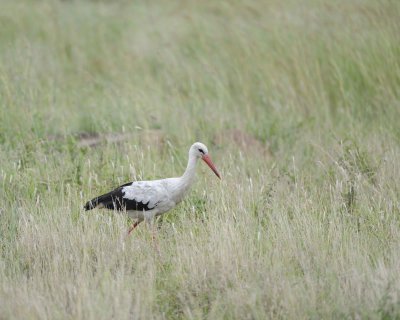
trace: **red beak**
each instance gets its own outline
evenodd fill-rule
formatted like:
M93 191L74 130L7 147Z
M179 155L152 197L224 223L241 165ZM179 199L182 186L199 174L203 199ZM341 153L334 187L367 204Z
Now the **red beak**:
M209 155L204 155L203 157L202 155L202 159L210 168L216 175L220 180L221 178L221 177L218 171L212 161Z

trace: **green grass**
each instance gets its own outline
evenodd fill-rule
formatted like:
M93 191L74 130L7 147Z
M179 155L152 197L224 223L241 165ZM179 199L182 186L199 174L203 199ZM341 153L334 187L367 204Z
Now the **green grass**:
M343 1L311 0L144 2L2 0L0 4L0 319L176 319L355 318L400 319L400 2L387 0ZM188 148L194 141L204 141L224 178L220 183L204 165L199 166L197 182L187 199L159 221L159 255L154 249L149 231L142 225L125 241L128 222L125 216L98 210L83 212L82 207L86 200L132 179L152 179L180 175L185 168ZM81 134L127 134L123 143L104 143L92 148L81 146Z

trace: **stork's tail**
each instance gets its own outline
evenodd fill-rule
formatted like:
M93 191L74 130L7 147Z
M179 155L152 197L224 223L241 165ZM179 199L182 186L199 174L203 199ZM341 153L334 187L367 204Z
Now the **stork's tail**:
M91 210L95 208L100 208L107 207L110 203L113 204L112 192L105 194L92 199L85 204L84 208L86 211Z
M95 198L91 200L86 203L84 207L85 211L91 210L95 208L98 204L98 198Z
M124 187L132 184L132 182L125 184L110 192L99 196L89 201L85 204L84 208L86 211L91 210L95 208L104 208L122 210L120 209L121 207L123 202L122 198L123 194L121 190Z
M103 202L108 199L103 199L108 195L103 195L98 197L97 197L89 201L85 204L84 208L86 211L91 210L95 208L100 208L104 207L104 203Z

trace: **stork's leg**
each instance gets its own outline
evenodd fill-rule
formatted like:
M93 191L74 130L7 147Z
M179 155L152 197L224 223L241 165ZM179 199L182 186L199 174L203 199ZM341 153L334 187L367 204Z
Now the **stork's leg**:
M139 220L135 222L128 231L127 237L128 236L129 236L132 231L137 227L142 220Z
M156 235L155 224L155 216L154 218L146 219L147 225L148 225L150 230L151 230L152 238L152 243L158 254L160 254L157 237Z

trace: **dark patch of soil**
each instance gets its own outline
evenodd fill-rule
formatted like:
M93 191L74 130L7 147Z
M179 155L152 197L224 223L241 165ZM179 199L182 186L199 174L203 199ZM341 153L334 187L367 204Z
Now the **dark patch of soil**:
M228 129L219 132L213 136L213 143L218 146L229 145L234 145L239 148L244 152L250 152L258 154L265 156L271 156L268 146L258 139L250 134L246 132L239 129Z
M138 142L142 145L150 145L161 149L164 145L166 140L166 135L160 130L139 130L141 131L126 133L101 133L83 132L75 134L73 136L77 143L77 146L83 148L90 148L97 147L103 144L119 144L134 138L138 139ZM67 136L58 135L48 136L48 141L63 141L67 140Z

